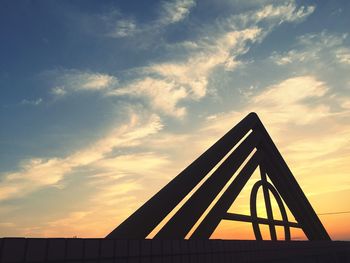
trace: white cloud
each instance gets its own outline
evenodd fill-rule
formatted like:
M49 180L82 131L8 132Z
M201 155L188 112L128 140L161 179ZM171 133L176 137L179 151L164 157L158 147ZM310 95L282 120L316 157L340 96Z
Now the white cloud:
M58 96L64 96L67 92L63 86L59 86L52 88L51 91L53 95Z
M336 57L340 63L349 64L350 64L350 49L348 48L343 47L341 48L340 48L335 51L336 55Z
M212 69L221 65L225 67L233 63L237 64L240 62L234 62L237 55L241 55L248 51L248 41L256 42L261 32L261 29L254 27L239 31L233 31L225 32L221 37L205 41L203 40L196 43L199 47L200 51L195 52L189 57L187 61L180 63L161 63L153 65L147 68L148 71L156 73L167 79L178 82L183 85L187 85L195 98L200 98L206 95L207 85L209 75Z
M271 120L270 122L280 125L282 123L290 123L302 125L312 123L330 115L330 106L326 104L313 102L312 106L304 102L308 99L312 99L315 101L326 94L328 90L326 84L318 80L312 76L301 76L287 79L275 85L268 87L258 95L251 97L251 106L265 118Z
M277 24L269 20L288 21L298 21L307 16L313 12L313 7L303 7L297 8L294 3L289 3L275 6L270 5L256 11L243 14L221 22L210 29L210 35L206 35L196 41L185 41L183 45L175 44L178 48L182 48L190 52L185 60L173 62L169 61L152 64L141 69L142 73L146 76L142 78L138 78L130 83L107 93L112 96L119 96L126 95L146 98L152 108L168 115L181 118L186 114L186 110L185 106L177 106L181 101L188 100L198 100L206 96L208 92L208 83L209 77L213 69L219 66L228 71L232 71L244 63L237 59L237 57L249 51L250 44L259 41L267 34L263 28L257 27L257 23L263 20L267 20L274 24ZM176 16L167 15L171 21L180 19L188 12L189 8L195 4L191 1L164 2L167 12L173 12ZM235 29L238 20L242 20L242 17L251 23L245 25L244 29L240 30Z
M302 103L304 99L322 97L328 90L327 86L323 82L319 81L313 76L301 76L287 79L275 85L268 87L262 92L251 99L254 104L259 104L262 106L271 107L275 107L278 105L283 105L283 107L290 105L293 105L298 103Z
M264 29L257 26L258 22L265 20L272 24L277 24L281 21L288 21L290 22L299 21L313 12L314 7L303 7L297 8L294 3L290 3L275 6L270 5L253 12L248 12L242 15L234 16L227 20L222 21L210 29L210 35L206 35L196 41L185 41L182 45L176 42L176 48L182 48L189 52L187 59L180 61L168 61L152 64L146 67L141 70L145 78L138 78L129 84L108 93L110 95L116 95L118 96L127 95L139 97L145 97L153 109L159 110L163 113L171 116L182 117L186 114L186 107L177 105L182 101L186 100L198 100L204 97L208 94L208 82L210 74L214 68L221 66L226 70L232 71L244 63L236 58L249 51L250 44L261 40L267 33L270 29ZM177 1L164 3L168 12L172 11L176 16L167 15L171 21L177 21L185 15L189 7L195 4L190 1ZM239 20L246 20L245 26L241 30L237 30L237 24Z
M194 7L196 3L195 2L194 0L174 0L172 1L166 1L162 3L162 7L161 10L162 14L159 23L165 25L175 23L180 21L184 19L190 13L190 9Z
M0 200L17 197L17 198L44 187L57 185L64 177L76 168L98 162L104 159L107 154L117 147L128 147L138 145L142 139L160 131L163 127L159 117L155 115L151 115L146 121L142 121L138 115L133 113L131 115L130 122L124 125L118 127L103 138L89 146L63 158L51 158L49 159L35 158L23 162L19 171L2 174L2 180L0 184Z
M142 69L146 76L142 79L136 80L130 84L109 92L108 95L113 96L118 96L127 95L147 98L151 107L165 114L182 118L186 113L186 108L177 104L186 99L198 100L204 97L207 93L208 78L212 69L220 65L226 68L233 61L235 56L243 53L247 51L247 41L256 41L261 31L257 28L251 28L245 30L228 32L220 38L196 43L204 50L200 52L194 52L186 61L177 63L173 62L160 63L151 65ZM232 71L232 63L230 69Z
M168 115L178 117L182 117L185 115L186 111L184 107L177 107L177 103L181 100L187 97L187 91L182 87L171 81L167 81L146 77L147 78L134 82L127 86L113 91L108 94L113 95L119 96L123 95L138 96L145 97L150 100L150 104L151 108L158 110Z
M73 70L59 70L57 71L53 71L46 73L52 78L53 78L56 85L55 87L51 89L52 94L59 96L63 96L69 92L78 91L100 91L108 89L114 87L118 82L117 78L113 76L106 74L97 73L85 71Z
M67 214L60 218L56 218L50 221L45 225L35 230L28 233L32 236L41 235L45 232L45 236L72 236L72 233L80 237L92 237L105 236L120 222L142 204L142 199L139 193L151 192L157 187L155 181L162 177L166 179L165 175L169 171L168 166L170 162L167 157L157 153L147 152L122 155L115 157L101 159L93 165L99 172L89 178L89 185L96 189L93 196L86 201L85 206L76 211ZM99 225L98 228L93 226Z
M285 65L294 63L297 64L306 63L312 61L316 61L320 60L326 56L334 63L339 63L350 64L350 53L349 49L345 46L344 41L348 36L345 34L331 34L325 31L317 34L306 34L301 36L297 38L296 48L290 50L285 52L273 52L270 58L273 62L279 65Z
M91 74L85 73L78 76L74 76L76 77L80 79L81 79L81 86L77 85L78 90L79 89L86 90L97 90L104 89L108 87L114 82L117 80L112 76L104 74Z
M39 99L31 100L23 99L21 102L21 104L23 104L37 106L43 102L43 99L41 98L37 98Z
M263 88L260 92L256 90L248 97L244 107L239 110L220 114L215 114L215 117L208 118L206 125L206 130L212 131L216 134L223 134L232 127L235 123L239 122L242 117L252 111L256 112L271 132L279 137L283 138L287 128L291 125L294 127L304 127L308 125L317 125L325 119L330 118L336 114L331 112L330 99L338 103L338 99L334 97L330 94L329 88L324 82L320 81L313 76L306 75L286 79L270 86Z
M87 31L96 31L92 33L102 36L113 38L123 38L132 36L137 33L141 31L141 29L136 20L131 16L127 16L119 10L112 7L113 8L107 9L110 11L97 15L90 15L87 17L83 15L84 19L88 25Z
M138 30L138 29L134 20L129 19L121 19L117 21L113 29L109 30L111 31L107 33L107 36L115 38L119 38L128 37L134 35Z
M247 41L256 41L261 31L259 28L249 28L241 31L232 31L224 33L220 38L204 41L199 41L198 44L203 51L198 52L194 52L192 56L185 62L179 63L162 63L153 65L147 68L148 71L156 73L166 79L187 87L192 96L197 99L204 97L207 92L207 88L208 78L213 68L221 65L225 67L229 64L234 64L235 56L247 52Z
M343 109L347 109L350 110L350 98L341 98L340 100L340 104Z
M284 65L297 62L302 62L316 57L316 56L315 52L310 53L306 52L299 52L295 50L291 50L285 53L281 54L280 54L276 52L273 53L270 58L277 64L280 65Z
M113 10L110 12L100 16L93 18L96 20L95 23L102 22L102 26L108 32L103 35L112 38L120 38L131 37L137 35L143 38L145 34L148 35L153 35L158 33L163 28L171 24L177 23L185 19L189 15L191 10L196 4L194 0L172 0L170 1L161 1L159 9L159 16L146 24L140 24L132 18L126 17L117 10Z
M321 33L312 33L303 35L297 38L301 45L307 46L311 46L317 49L319 49L325 47L330 48L338 46L343 44L344 40L344 39L348 38L346 34L331 34L326 31L322 31Z
M303 6L297 7L294 2L289 2L289 3L273 6L275 5L268 5L262 8L262 9L255 13L255 20L260 21L267 18L270 19L279 19L281 23L285 21L290 22L297 22L301 21L308 16L314 12L315 8L315 6Z
M253 10L242 13L223 19L222 25L225 26L229 25L235 28L245 28L251 26L260 24L260 22L266 22L266 29L270 30L274 27L285 22L296 23L302 22L303 20L314 12L316 6L297 6L294 1L287 1L283 3L280 2L272 4L268 4L257 10Z
M158 169L170 164L167 156L152 152L142 152L140 153L127 154L115 157L101 159L101 160L95 163L96 167L99 167L112 172L99 174L96 175L96 178L100 179L102 184L106 184L105 180L109 178L113 180L121 177L132 175L132 177L140 178L146 173L150 175L146 178L149 179L153 176L158 176L162 174L162 170ZM119 192L114 192L114 194L121 194L119 190ZM149 171L153 171L153 174L149 174ZM108 184L109 188L111 186Z

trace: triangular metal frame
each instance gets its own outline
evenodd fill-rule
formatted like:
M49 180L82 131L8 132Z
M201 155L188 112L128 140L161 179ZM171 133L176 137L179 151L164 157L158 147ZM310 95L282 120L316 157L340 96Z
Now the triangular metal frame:
M262 239L259 227L260 223L269 225L271 239L276 240L275 224L284 226L286 240L290 239L289 227L298 227L302 229L309 240L330 240L329 236L293 175L256 113L250 113L240 122L156 194L108 235L107 238L128 239L145 239L160 223L197 185L229 152L230 154L165 224L154 237L160 239L184 239L195 224L246 159L248 156L252 156L201 222L189 238L208 239L222 219L251 222L257 240ZM262 179L253 186L250 200L251 216L228 213L229 208L255 170L259 166ZM256 214L256 191L262 186L267 212L267 219L258 218ZM269 192L271 192L278 203L282 216L282 220L273 220ZM288 222L282 200L283 199L298 223ZM267 181L266 173L270 179L272 184ZM235 146L236 148L230 153Z

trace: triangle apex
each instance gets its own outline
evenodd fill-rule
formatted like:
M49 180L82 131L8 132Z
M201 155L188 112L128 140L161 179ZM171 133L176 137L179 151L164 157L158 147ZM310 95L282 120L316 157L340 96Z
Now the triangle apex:
M255 112L250 112L248 115L248 116L259 119L259 117L257 113Z

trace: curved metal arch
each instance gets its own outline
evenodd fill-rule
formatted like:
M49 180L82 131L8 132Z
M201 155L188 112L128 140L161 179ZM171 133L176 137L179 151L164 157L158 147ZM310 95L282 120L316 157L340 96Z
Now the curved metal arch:
M268 182L264 182L260 180L260 181L256 182L253 187L251 192L250 199L250 209L252 220L253 218L252 223L254 234L256 238L256 240L263 240L262 237L259 225L257 218L257 208L256 210L257 193L258 191L261 186L266 187L267 187L267 189L271 191L279 207L282 217L282 221L288 223L288 217L282 200L278 192L274 187L273 185ZM284 226L285 240L290 240L291 238L289 226L286 224ZM273 221L271 221L271 224L273 224Z

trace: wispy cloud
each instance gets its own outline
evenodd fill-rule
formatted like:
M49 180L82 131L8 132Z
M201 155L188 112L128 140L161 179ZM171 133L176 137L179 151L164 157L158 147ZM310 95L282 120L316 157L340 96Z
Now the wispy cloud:
M335 52L336 57L340 63L349 64L350 64L350 48L349 48L342 47L338 48Z
M95 162L101 161L110 152L117 147L128 147L138 145L141 139L158 132L162 129L162 124L158 116L152 115L146 120L142 121L137 114L131 113L130 122L116 128L104 137L86 148L79 150L63 158L51 158L49 159L35 158L23 162L20 167L19 171L6 173L2 174L2 180L0 184L0 200L11 198L17 198L43 187L54 186L58 185L61 180L74 169L83 166L89 165Z
M168 25L180 22L186 18L190 13L191 10L196 4L194 0L174 0L170 1L161 1L158 12L159 13L158 17L152 19L146 24L140 24L134 19L129 17L125 17L121 12L117 10L113 10L109 13L93 18L96 19L101 18L105 26L107 32L104 36L115 38L119 38L132 37L136 35L144 35L146 34L151 35L159 33L160 30L168 26Z
M75 22L79 24L81 28L80 29L94 36L113 38L125 38L133 36L135 34L140 32L141 28L138 24L134 16L125 14L121 12L121 10L115 7L111 7L107 9L109 11L92 13L78 12L73 14L70 18Z
M50 79L56 84L55 87L51 88L51 94L58 96L63 96L70 92L85 91L100 91L108 89L116 86L118 82L116 77L106 74L99 73L87 71L83 71L71 69L71 70L66 69L64 70L55 70L44 72L43 75L45 75L47 79Z
M229 19L215 25L221 28L222 23L226 23L224 27L214 34L191 42L191 52L185 60L178 62L171 61L155 63L142 68L139 73L144 77L137 77L128 84L117 87L118 79L111 75L86 71L70 70L60 70L49 73L55 77L56 85L50 92L61 97L69 92L86 91L101 91L108 96L130 96L144 98L152 109L163 114L183 118L186 113L186 107L179 104L189 100L199 100L208 94L208 79L213 69L220 66L226 70L234 70L240 63L237 57L247 52L251 43L261 40L266 35L265 28L259 27L257 23L264 20L289 21L298 21L313 12L313 8L302 7L298 9L293 3L288 5L270 6ZM122 138L131 136L126 142L130 145L137 144L139 133L141 137L146 136L161 129L160 120L152 120L149 130L135 128L132 121L128 127L137 131L127 132L124 136L119 130L88 148L79 150L65 158L39 159L33 159L23 164L21 172L6 174L1 198L7 198L19 192L25 193L42 186L56 184L75 167L91 164L103 159L105 154L112 151L114 147L122 147L122 139L117 139L118 136ZM308 108L300 103L299 99L292 101L294 95L300 96L300 100L318 91L321 97L327 90L324 85L311 77L300 77L285 81L254 98L255 105L269 105L267 111L274 112L279 112L275 119L280 120L292 112L308 113ZM178 22L187 16L191 8L196 4L192 1L175 1L162 4L163 11L167 13L168 23ZM291 93L284 102L289 103L288 112L281 106L272 104L284 99L283 95L286 91ZM237 26L236 22L242 19L249 22L247 28L240 30L235 29ZM135 29L132 20L129 24L119 21L121 27ZM40 175L49 171L53 174L49 178L41 179ZM319 115L325 114L329 108L319 106ZM14 184L21 178L27 178L19 185ZM187 50L189 45L181 46ZM118 34L124 34L122 29Z
M316 34L306 34L301 36L297 38L296 48L290 50L285 52L274 52L270 57L272 61L279 65L298 64L307 63L311 61L316 61L321 59L326 56L334 63L341 63L348 64L350 56L350 50L346 47L344 42L347 38L347 34L332 34L324 31Z
M31 100L23 99L21 102L21 104L28 105L37 106L43 102L43 99L41 98L37 98L39 99Z
M149 106L154 109L159 110L163 113L172 116L178 117L182 117L185 115L186 111L184 107L177 107L177 103L188 96L186 89L182 87L177 85L174 82L146 77L146 78L135 82L125 87L112 91L107 95L112 96L120 96L125 95L141 97L146 97L150 101Z
M87 196L80 206L72 211L68 209L65 211L64 215L51 217L43 222L34 226L24 226L20 224L12 231L22 233L26 236L64 237L74 236L83 237L99 237L107 235L114 227L137 208L156 189L162 187L159 184L160 179L168 180L169 176L176 173L168 168L171 163L166 155L155 152L139 152L120 155L112 157L106 157L87 166L94 171L84 175L84 187L87 187L94 192ZM10 227L5 226L7 232Z
M66 91L64 86L57 86L53 88L52 87L51 92L52 94L59 97L62 96L63 96L68 92Z
M240 54L246 51L246 47L247 41L255 41L260 33L260 29L255 28L239 31L228 32L220 38L211 42L204 42L200 43L203 51L195 53L186 61L179 63L172 62L155 64L142 69L146 75L143 79L137 80L126 86L114 90L108 93L111 96L118 96L127 95L141 97L143 96L150 100L151 107L168 115L178 117L183 117L186 113L185 107L177 106L180 101L187 99L197 100L203 97L207 94L207 90L208 78L212 69L220 65L226 67L231 66L230 61L234 60L233 54Z
M289 22L290 23L299 23L301 22L315 11L315 6L310 5L306 6L297 6L294 1L286 1L282 3L280 2L266 5L257 9L238 14L221 20L222 26L227 26L227 24L236 28L242 28L249 27L253 25L264 25L268 31L272 30L275 27L283 23Z
M312 98L314 101L325 95L328 90L328 88L325 83L319 81L312 76L301 76L299 77L290 78L270 87L268 87L258 95L253 96L251 100L252 105L259 110L260 114L269 115L268 118L279 124L286 122L298 124L304 124L316 121L326 116L330 113L330 107L322 103L313 103L312 105L308 105L305 101Z
M325 118L332 116L331 105L329 98L333 98L332 100L337 102L337 98L333 94L329 93L329 88L325 83L310 75L303 75L305 76L291 77L280 82L256 91L249 96L244 107L239 111L216 115L215 118L209 118L214 123L230 123L238 122L242 115L253 111L257 112L264 122L275 132L283 132L287 125L296 125L301 127L305 125L312 125ZM232 122L227 120L232 118ZM222 129L228 129L228 126ZM312 99L313 103L309 103Z
M237 56L245 53L249 50L248 42L251 43L258 40L261 32L261 29L255 27L239 31L233 31L225 32L220 38L205 41L203 40L197 42L200 51L194 53L185 61L181 63L163 63L151 65L146 70L152 73L155 73L166 79L176 82L180 85L184 85L189 88L190 94L192 94L194 98L201 98L205 96L207 92L207 88L208 78L211 72L211 70L218 66L222 66L226 69L233 70L233 67L239 62L234 62Z
M161 9L161 16L159 20L159 23L165 25L174 23L178 22L182 20L187 16L189 15L190 11L190 9L194 7L196 3L195 2L194 0L175 0L173 1L166 1L162 2Z
M111 75L86 71L70 70L63 70L56 72L56 85L52 88L51 93L59 97L63 96L72 91L101 91L108 96L127 96L141 99L151 108L159 113L179 118L183 118L186 114L186 101L195 100L200 100L208 94L208 86L209 78L213 70L218 67L231 72L245 63L237 58L248 52L251 44L262 40L270 31L272 27L284 22L293 22L302 20L313 12L314 7L297 7L293 1L286 4L270 5L256 10L233 16L228 19L223 19L213 25L206 26L205 35L201 35L198 39L172 44L182 49L180 53L187 53L184 59L175 61L171 60L149 64L140 68L132 69L136 74L123 84L117 86L118 78ZM195 5L193 0L176 0L161 3L160 10L160 17L141 29L132 18L123 18L121 13L113 10L110 15L101 16L110 28L113 24L112 34L116 37L130 36L137 32L155 32L152 28L178 22L184 19ZM267 25L259 23L265 21ZM169 48L166 42L164 47Z
M270 58L277 64L280 65L285 65L291 63L298 62L302 62L306 60L311 58L315 58L315 53L311 53L311 54L306 52L302 52L294 50L291 50L285 53L281 54L280 54L276 52L273 53Z
M254 18L258 21L260 21L267 18L270 19L276 19L280 20L280 23L285 22L296 22L294 21L300 22L314 12L315 8L315 6L301 6L298 8L295 3L296 2L290 2L290 1L285 4L277 5L268 5L264 7L254 15Z
M164 176L167 171L167 167L170 163L167 157L158 153L148 152L137 153L128 154L110 158L105 158L93 164L95 168L95 174L88 178L89 184L95 189L94 195L84 202L84 206L77 210L69 213L60 218L56 218L45 223L45 225L36 229L28 228L28 235L35 236L45 234L45 236L68 236L72 233L80 237L101 236L107 235L111 230L137 207L144 201L140 197L140 193L149 191L149 188L156 188L155 181ZM93 226L101 225L97 228Z
M311 7L303 7L297 8L295 4L291 3L285 5L269 6L254 11L239 15L220 21L215 26L211 25L208 29L212 34L206 35L196 40L173 44L178 48L183 48L182 52L187 52L186 60L178 61L169 61L154 63L139 70L144 77L138 77L128 85L123 85L107 94L117 96L127 95L137 97L144 97L149 101L149 105L155 110L159 110L164 114L182 118L186 113L186 106L178 106L178 104L187 100L198 100L206 96L208 92L208 81L213 69L220 67L225 70L232 71L244 63L236 58L248 52L251 44L262 40L271 29L258 26L259 21L267 20L271 25L275 25L283 21L298 21L312 13L314 9ZM195 3L184 1L177 1L165 4L169 10L183 10L184 6L190 7ZM181 11L180 14L185 14L185 11Z
M119 20L115 22L115 24L111 30L106 35L114 38L118 38L129 37L133 35L138 32L139 29L138 28L135 22L131 19L119 19Z

